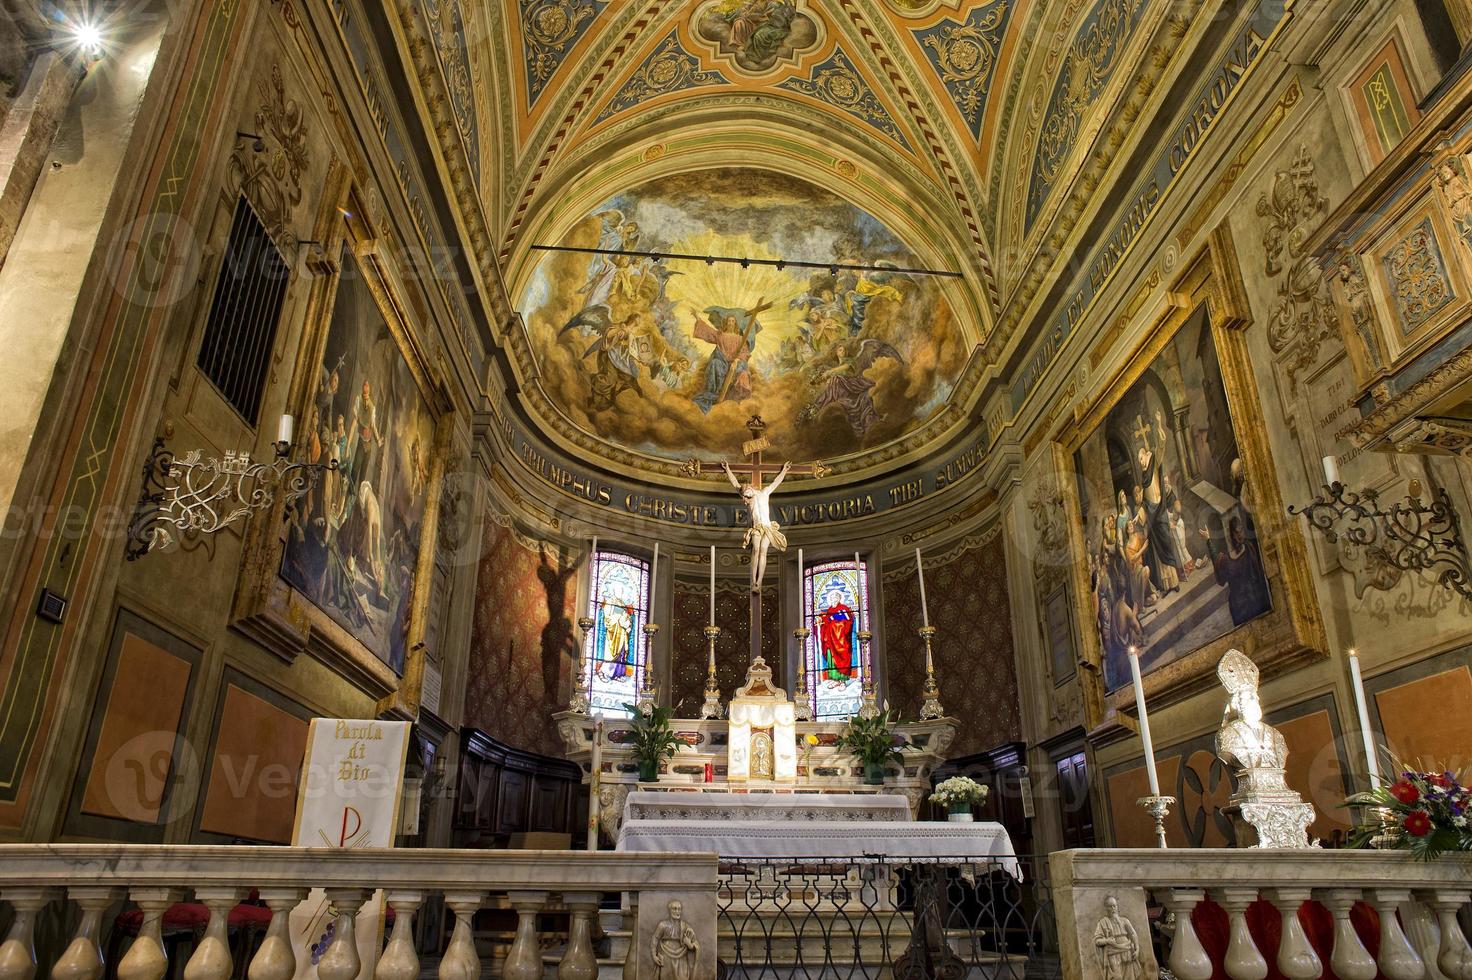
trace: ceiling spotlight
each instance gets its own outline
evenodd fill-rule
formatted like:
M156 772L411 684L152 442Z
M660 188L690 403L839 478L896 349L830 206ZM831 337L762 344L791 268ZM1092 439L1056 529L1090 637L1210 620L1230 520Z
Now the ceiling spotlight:
M102 55L104 47L104 39L102 30L97 24L85 21L79 21L70 25L70 32L71 40L77 49L89 58L95 59Z

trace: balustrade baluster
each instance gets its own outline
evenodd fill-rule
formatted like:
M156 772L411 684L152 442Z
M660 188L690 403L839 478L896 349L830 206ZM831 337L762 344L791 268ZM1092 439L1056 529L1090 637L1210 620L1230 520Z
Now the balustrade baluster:
M304 899L307 890L298 888L262 888L259 896L273 914L265 936L247 969L248 980L291 980L296 970L296 960L290 941L289 918L291 910Z
M1225 970L1233 980L1265 980L1268 972L1268 963L1256 946L1246 922L1245 913L1248 906L1257 899L1257 890L1253 888L1226 888L1213 891L1213 897L1229 915L1229 941L1225 956Z
M37 914L56 894L52 889L36 887L6 888L1 897L12 904L14 916L5 940L0 946L0 980L32 980L36 971L36 957L34 945L34 927Z
M592 918L597 912L600 901L600 894L595 892L570 892L563 895L563 903L570 913L569 938L564 954L558 965L558 980L598 980L598 966L592 942Z
M450 941L440 964L438 976L442 980L478 980L481 966L474 944L473 929L473 919L476 912L484 904L485 895L478 892L450 892L445 895L445 904L455 912L455 922Z
M543 980L543 967L537 931L537 917L546 904L547 892L514 891L508 897L511 905L518 915L516 934L502 969L502 980Z
M1360 892L1355 889L1331 889L1319 893L1319 900L1330 912L1334 920L1334 941L1329 964L1333 974L1341 980L1374 980L1378 975L1378 967L1355 931L1350 916L1353 906L1360 898Z
M638 892L630 892L628 896L628 910L623 917L623 927L629 934L626 953L622 971L622 980L637 980L638 948L637 942L638 936ZM1195 980L1195 978L1183 978L1183 980Z
M180 897L178 890L158 888L142 888L130 890L130 897L142 912L142 922L136 938L119 962L117 971L119 980L161 980L168 968L168 957L162 942L161 928L163 915Z
M1428 904L1435 911L1440 929L1440 941L1436 959L1437 967L1450 980L1472 980L1472 951L1457 915L1460 908L1472 901L1472 891L1437 889L1427 895Z
M1280 943L1276 961L1279 972L1291 980L1315 980L1323 975L1323 963L1309 941L1298 917L1299 910L1311 896L1311 889L1279 888L1269 893L1268 897L1278 906L1282 924Z
M395 917L394 927L390 938L379 958L375 972L375 980L417 980L420 972L420 962L414 947L413 923L417 911L423 906L424 892L415 891L392 891L386 894L387 904L392 907ZM455 945L453 938L445 959ZM444 965L442 961L440 975L444 976Z
M333 920L333 937L318 961L317 970L319 980L355 980L362 965L356 942L356 916L370 894L366 889L334 888L326 890L326 895L336 914Z
M52 980L99 980L105 967L99 941L100 927L103 913L120 898L121 892L113 887L69 887L67 896L82 909L82 916L73 939L54 966L51 973Z
M234 968L228 938L228 918L230 910L238 903L243 893L239 887L201 888L195 890L195 900L207 906L210 915L205 931L184 968L184 980L229 980Z
M1404 932L1397 913L1398 906L1410 899L1410 890L1392 889L1373 889L1372 894L1372 903L1380 917L1380 949L1378 964L1381 973L1390 980L1422 980L1426 972L1424 962Z
M1205 891L1198 889L1169 889L1164 892L1163 904L1174 915L1175 925L1168 962L1171 971L1178 980L1210 980L1214 972L1210 958L1201 943L1191 918L1194 910L1205 897Z

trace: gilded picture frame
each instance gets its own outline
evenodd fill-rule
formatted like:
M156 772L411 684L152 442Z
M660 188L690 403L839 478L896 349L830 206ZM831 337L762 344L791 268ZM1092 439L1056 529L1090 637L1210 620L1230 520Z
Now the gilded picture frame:
M1160 302L1148 310L1138 345L1124 357L1115 374L1076 408L1070 421L1055 435L1054 457L1067 523L1079 644L1086 719L1090 727L1118 722L1122 707L1133 713L1133 694L1128 684L1107 692L1104 675L1104 652L1096 622L1079 485L1073 462L1078 452L1181 330L1204 311L1220 368L1224 392L1257 521L1256 536L1271 597L1271 610L1174 657L1143 676L1147 698L1177 701L1211 686L1217 661L1229 647L1245 650L1268 676L1326 657L1327 637L1314 597L1302 524L1286 517L1244 334L1252 319L1230 231L1224 225L1214 230L1203 248L1184 263Z
M308 651L378 701L379 714L416 718L422 693L427 652L425 638L438 533L439 504L453 430L453 405L449 390L414 328L425 320L414 308L388 239L374 224L351 182L344 176L331 210L319 224L318 236L323 245L311 263L319 278L311 293L286 404L299 423L295 456L310 453L309 420L318 397L335 309L347 275L357 274L392 343L379 356L398 356L427 415L426 446L416 471L416 497L422 500L407 586L397 600L391 621L402 633L402 668L397 670L366 638L303 589L300 576L288 575L283 562L301 523L279 503L249 528L232 625L286 661ZM313 492L322 492L346 471L323 472ZM393 440L380 440L380 452L394 452ZM320 462L337 456L334 451L323 450ZM410 554L400 540L400 556Z

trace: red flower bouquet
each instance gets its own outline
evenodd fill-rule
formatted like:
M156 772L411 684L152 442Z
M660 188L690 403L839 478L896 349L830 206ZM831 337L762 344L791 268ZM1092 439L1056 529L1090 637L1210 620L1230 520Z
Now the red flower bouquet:
M1355 841L1358 846L1367 846L1373 838L1380 847L1388 845L1411 850L1421 859L1430 859L1450 851L1472 851L1472 790L1463 783L1464 777L1449 771L1435 772L1419 772L1402 767L1401 777L1392 784L1350 798L1346 805L1373 807L1382 818L1382 823L1358 828Z

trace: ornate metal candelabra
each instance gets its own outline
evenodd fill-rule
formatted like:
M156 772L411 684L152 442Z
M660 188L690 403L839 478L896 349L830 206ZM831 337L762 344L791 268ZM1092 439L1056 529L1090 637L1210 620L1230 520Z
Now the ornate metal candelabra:
M641 686L636 698L635 707L642 713L648 713L654 709L657 699L657 690L651 682L653 659L652 655L654 639L660 628L658 624L648 623L641 628L646 640L646 651L645 666L641 676Z
M1441 585L1472 598L1472 570L1455 509L1445 488L1439 488L1429 503L1422 503L1422 486L1419 480L1411 479L1406 499L1387 508L1380 507L1377 490L1351 491L1338 480L1324 486L1324 494L1302 508L1288 507L1289 514L1307 516L1310 526L1322 533L1331 544L1342 538L1364 549L1369 560L1401 570L1434 575Z
M873 633L866 629L857 632L862 657L863 671L861 705L858 713L860 717L867 720L878 717L880 711L876 696L871 659L870 641Z
M700 718L705 719L719 719L723 713L720 690L717 682L716 673L715 644L722 631L720 627L712 624L703 629L708 643L708 669Z
M213 534L272 506L279 491L288 508L313 488L322 472L337 469L337 459L324 464L289 462L290 442L275 442L275 460L258 464L245 452L227 451L223 459L204 456L197 448L179 457L165 447L165 439L157 438L143 467L143 487L129 526L125 557L132 562L156 548L166 548L174 542L174 533L195 532Z
M799 721L812 721L811 697L807 685L806 668L806 643L811 634L811 630L804 626L793 629L793 635L797 642L797 653L794 659L796 666L796 686L794 697L795 718Z
M935 674L932 650L932 641L937 631L934 626L924 625L918 631L925 645L926 678L922 692L923 701L920 714L921 720L933 720L945 718L945 711L940 701L940 690Z
M1155 827L1157 846L1162 849L1167 849L1165 825L1165 819L1169 812L1170 805L1176 802L1175 797L1161 795L1157 796L1145 796L1138 799L1136 804L1146 809L1153 819Z
M586 656L589 645L589 635L595 624L595 619L583 615L576 621L583 635L583 642L579 649L577 660L577 673L573 691L568 706L568 710L582 714L588 714L591 705L590 698L591 679Z

